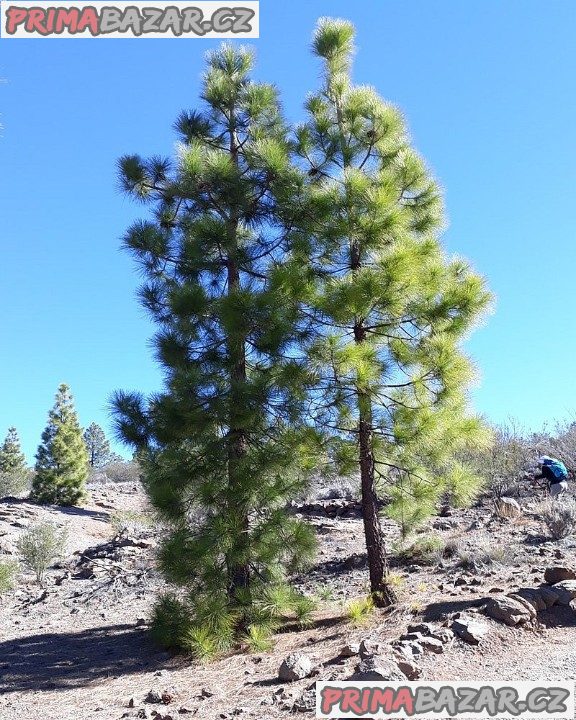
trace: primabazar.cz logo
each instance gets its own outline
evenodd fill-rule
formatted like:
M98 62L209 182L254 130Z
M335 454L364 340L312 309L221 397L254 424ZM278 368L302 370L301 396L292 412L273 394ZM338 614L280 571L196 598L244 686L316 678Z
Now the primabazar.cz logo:
M327 719L356 718L398 720L407 718L415 720L441 720L447 718L482 720L489 718L525 720L529 718L540 719L574 718L574 681L533 682L523 681L501 682L482 681L452 682L437 681L392 683L381 681L368 682L338 681L334 682L320 681L316 683L316 718Z
M0 5L1 38L163 38L171 37L184 38L259 38L259 2L250 0L234 6L212 1L196 2L192 5L187 2L176 1L140 0L121 2L111 2L104 0L80 2L52 2L48 0L1 0Z

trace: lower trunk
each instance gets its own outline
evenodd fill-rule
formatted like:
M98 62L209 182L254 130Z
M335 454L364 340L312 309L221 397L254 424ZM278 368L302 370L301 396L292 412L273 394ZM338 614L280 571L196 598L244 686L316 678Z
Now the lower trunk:
M236 604L238 599L238 591L247 591L250 584L250 567L247 560L249 543L249 518L247 513L243 487L243 470L241 464L246 452L245 433L237 430L230 433L230 441L228 454L229 482L229 505L230 519L234 523L235 533L233 550L227 559L228 581L228 596L232 604Z
M371 426L361 414L359 426L360 468L361 480L362 510L368 560L371 592L375 604L379 607L387 607L397 602L397 597L395 592L388 582L388 567L384 539L380 522L378 507L378 500L375 485L374 460L372 448L372 433Z

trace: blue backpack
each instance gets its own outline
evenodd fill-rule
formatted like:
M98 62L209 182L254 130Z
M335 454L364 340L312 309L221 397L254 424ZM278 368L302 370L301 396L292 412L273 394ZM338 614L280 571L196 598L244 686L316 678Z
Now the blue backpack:
M568 473L567 469L564 464L560 461L551 459L544 460L544 465L550 468L556 479L561 480L566 480L568 477Z

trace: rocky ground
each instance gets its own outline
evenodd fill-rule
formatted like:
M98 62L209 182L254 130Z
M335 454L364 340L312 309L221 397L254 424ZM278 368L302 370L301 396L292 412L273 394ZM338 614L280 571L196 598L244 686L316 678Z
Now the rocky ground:
M401 602L392 612L374 611L359 625L351 624L346 604L366 593L366 563L358 505L348 499L325 500L292 508L316 527L319 543L317 564L294 582L317 599L318 609L309 628L291 627L276 637L273 651L252 655L233 655L204 666L154 648L147 635L147 618L155 594L163 585L154 568L155 526L139 485L131 481L92 485L89 503L81 509L41 508L19 500L0 501L0 555L15 556L17 536L40 519L50 519L69 530L65 557L48 572L44 587L37 586L33 576L21 572L16 588L0 596L0 718L14 720L59 719L63 720L190 717L211 719L310 717L315 680L372 677L440 679L576 679L576 619L571 603L576 594L576 541L571 537L555 542L548 537L533 497L520 500L521 512L513 507L496 514L490 502L432 519L417 540L415 551L402 551L395 525L385 524L389 543L397 551L392 558L393 577Z

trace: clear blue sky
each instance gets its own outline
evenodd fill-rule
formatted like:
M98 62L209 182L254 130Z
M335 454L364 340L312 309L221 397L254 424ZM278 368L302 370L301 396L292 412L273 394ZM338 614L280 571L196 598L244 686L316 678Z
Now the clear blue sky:
M287 118L299 120L304 95L318 85L318 65L308 51L315 20L323 14L351 19L359 30L355 80L372 85L404 111L415 143L445 189L450 227L444 238L449 251L464 255L485 275L498 299L496 312L466 345L481 371L481 386L474 391L475 408L497 422L512 416L531 429L576 412L573 382L576 351L575 287L576 249L576 3L572 0L443 0L407 2L403 0L291 0L261 0L261 39L253 41L259 57L256 78L275 82L282 90ZM70 384L83 426L94 421L111 430L106 408L110 393L119 387L150 392L160 387L160 372L152 362L148 341L154 330L134 298L138 280L131 259L118 249L123 230L144 211L117 191L114 162L122 153L172 154L175 139L170 126L180 110L196 106L204 53L214 40L0 40L0 119L4 127L0 134L0 437L11 424L17 426L31 462L59 382Z

